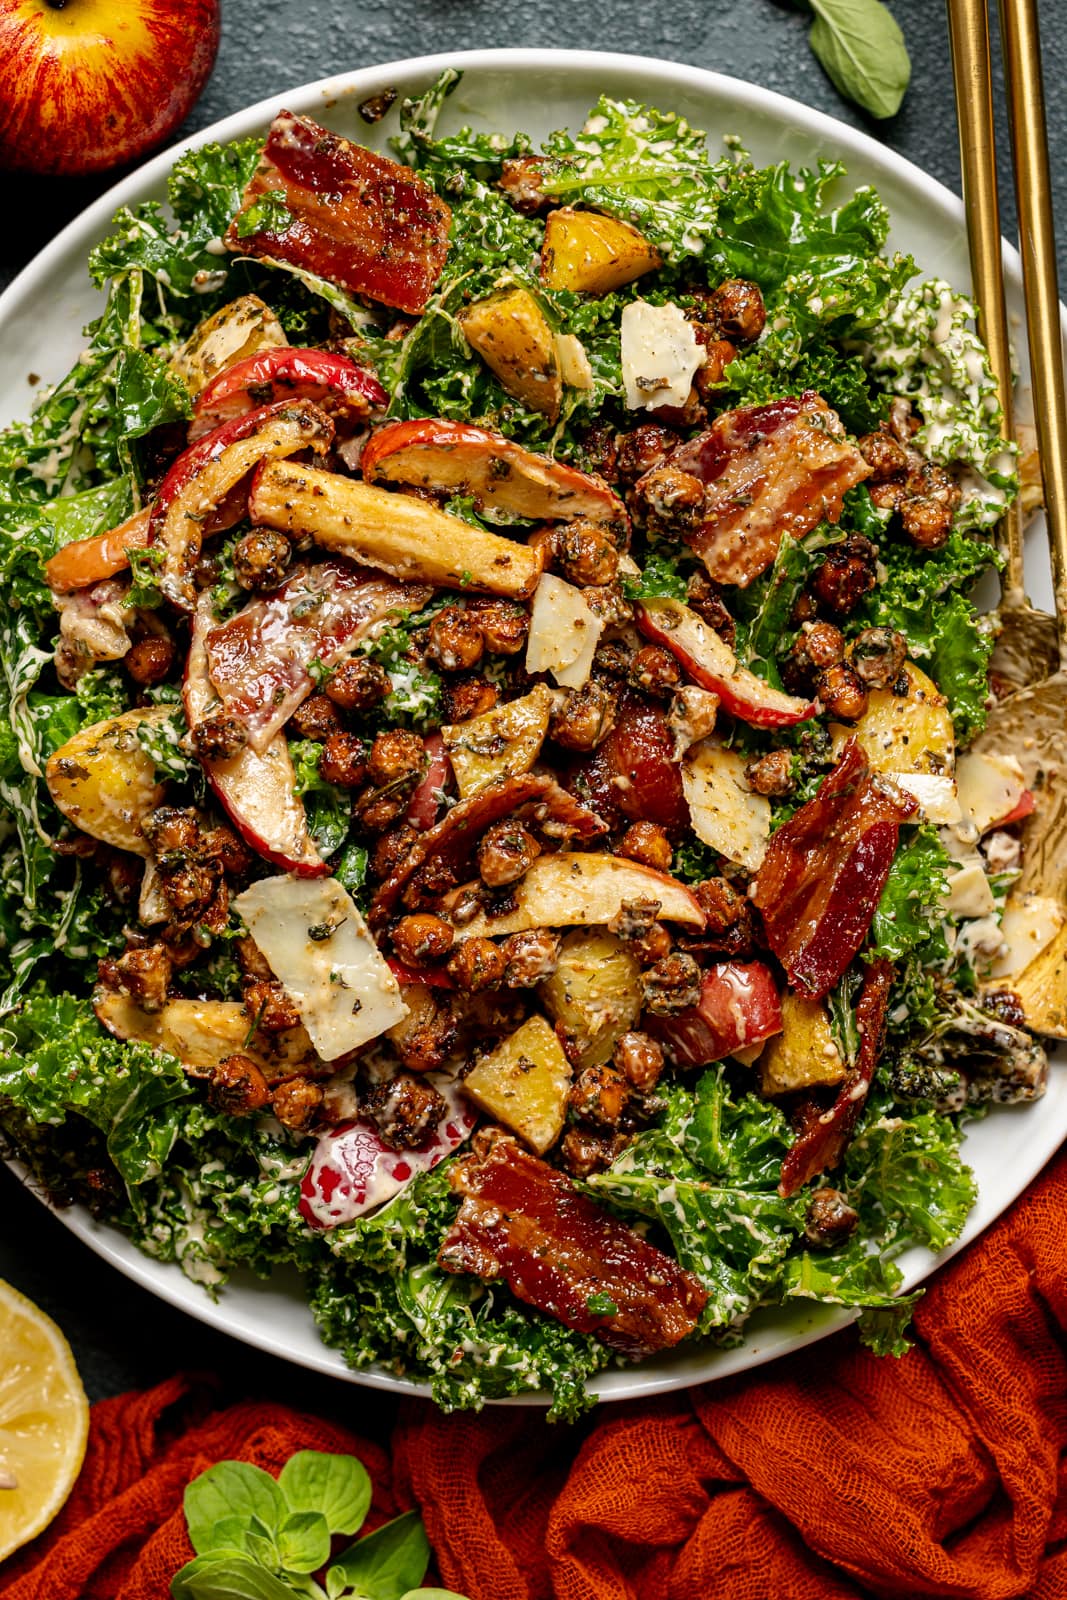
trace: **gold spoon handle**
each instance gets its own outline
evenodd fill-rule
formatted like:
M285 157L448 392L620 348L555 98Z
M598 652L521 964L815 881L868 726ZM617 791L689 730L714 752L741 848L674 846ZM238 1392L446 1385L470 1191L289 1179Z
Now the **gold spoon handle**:
M1000 0L1001 33L1007 80L1034 403L1052 559L1054 598L1063 664L1067 667L1067 400L1065 396L1063 352L1039 27L1036 0Z
M1014 436L1011 361L1003 283L989 30L986 0L947 0L959 133L964 204L979 332L988 350L1003 415L1003 432L1008 439ZM1017 607L1024 603L1022 525L1017 503L1002 519L1001 534L1007 560L1003 588L1004 604Z

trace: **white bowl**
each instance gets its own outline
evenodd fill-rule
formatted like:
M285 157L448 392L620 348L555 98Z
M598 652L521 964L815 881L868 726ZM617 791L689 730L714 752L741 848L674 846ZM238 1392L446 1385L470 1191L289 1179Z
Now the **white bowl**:
M0 342L5 358L0 381L0 425L23 415L30 401L29 373L54 382L67 371L82 346L81 329L101 308L84 268L88 251L106 233L116 207L164 197L166 176L176 155L185 148L262 133L282 107L308 115L366 144L384 146L396 119L369 128L358 115L358 102L393 85L404 95L423 91L448 64L463 68L463 82L446 104L442 127L468 122L490 129L524 129L539 139L558 126L577 126L600 93L632 98L683 114L712 137L735 133L761 165L781 159L812 166L820 156L844 160L850 186L873 182L892 214L891 246L912 252L923 275L939 275L966 289L969 275L962 206L944 187L864 134L768 90L697 69L615 53L497 49L426 57L356 71L294 89L229 117L150 161L92 205L33 260L0 299ZM295 1275L279 1272L268 1282L236 1274L216 1303L174 1266L151 1261L114 1228L96 1223L79 1207L57 1213L71 1231L127 1276L170 1303L247 1343L317 1371L399 1392L420 1392L423 1387L374 1369L356 1373L321 1342ZM910 1289L980 1233L1031 1181L1067 1136L1067 1075L1054 1070L1046 1098L1034 1106L997 1109L967 1131L963 1149L979 1180L979 1199L960 1240L940 1257L916 1248L900 1259ZM853 1319L848 1311L799 1303L786 1310L758 1313L742 1345L725 1351L692 1348L599 1376L592 1387L605 1401L642 1396L740 1372L819 1339ZM1051 609L1052 590L1041 523L1031 530L1028 566L1034 602ZM1017 254L1005 245L1009 312L1021 320L1022 298ZM1028 371L1026 351L1019 349L1024 389Z

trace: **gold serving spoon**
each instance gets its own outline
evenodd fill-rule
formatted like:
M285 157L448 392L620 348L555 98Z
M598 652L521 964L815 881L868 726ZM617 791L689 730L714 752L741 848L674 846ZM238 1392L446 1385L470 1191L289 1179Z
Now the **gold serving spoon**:
M1006 559L999 613L1002 629L993 661L994 673L1016 690L993 709L975 749L1009 751L1018 758L1039 803L1026 832L1025 865L1014 896L1030 891L1050 895L1067 905L1067 416L1044 98L1036 0L1000 0L1001 34L1006 73L1035 414L1051 552L1055 619L1030 607L1024 592L1022 520L1017 503L1002 521L1001 533ZM1013 432L1011 365L1004 295L996 174L989 30L986 0L948 0L967 226L979 330L988 348L1009 438Z

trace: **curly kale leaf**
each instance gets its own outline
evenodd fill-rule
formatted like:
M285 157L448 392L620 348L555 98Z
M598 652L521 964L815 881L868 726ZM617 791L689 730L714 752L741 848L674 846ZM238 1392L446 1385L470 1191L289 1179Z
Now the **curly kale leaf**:
M947 875L953 864L935 829L927 824L911 830L896 852L882 896L873 919L870 938L872 955L900 962L914 958L922 966L933 966L949 960L950 954L944 931L944 902L948 892Z
M351 823L351 798L347 791L323 778L320 769L323 746L313 741L302 740L290 742L290 754L294 767L296 792L303 796L310 835L321 855L326 858L338 851L346 841Z
M958 1237L977 1198L977 1186L972 1171L961 1159L959 1130L952 1119L931 1110L906 1117L880 1115L868 1120L851 1145L845 1160L844 1177L850 1203L860 1211L861 1231L879 1232L888 1243L922 1244L938 1252Z

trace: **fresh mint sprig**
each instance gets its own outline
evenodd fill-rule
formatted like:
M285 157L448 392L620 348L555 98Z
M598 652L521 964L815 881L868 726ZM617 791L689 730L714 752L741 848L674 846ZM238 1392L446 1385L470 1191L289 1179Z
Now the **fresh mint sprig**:
M172 1600L290 1600L294 1595L316 1600L464 1600L449 1590L420 1587L430 1559L430 1545L418 1512L407 1512L349 1546L337 1559L330 1562L333 1536L354 1534L362 1527L371 1504L371 1481L363 1465L355 1457L303 1450L290 1458L277 1478L249 1463L228 1460L208 1469L188 1485L183 1499L189 1537L197 1555L171 1581ZM320 1572L325 1588L314 1577Z

